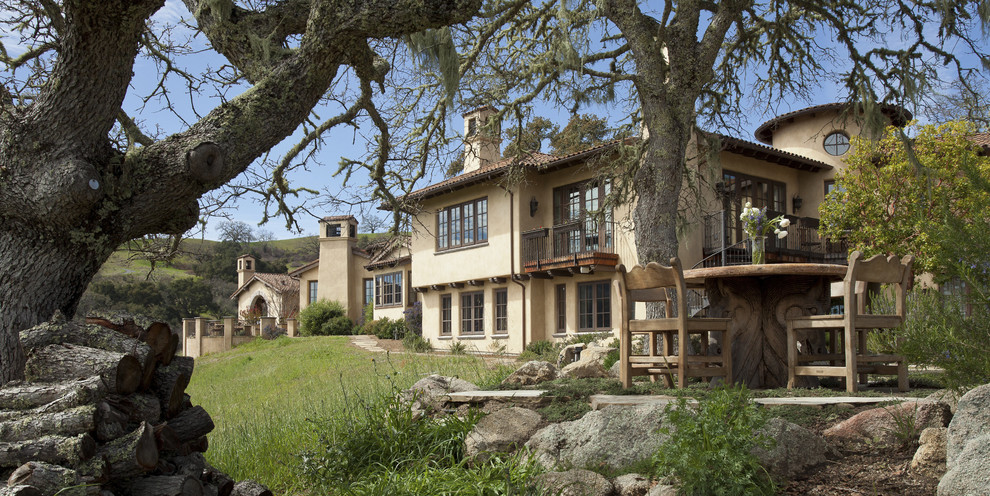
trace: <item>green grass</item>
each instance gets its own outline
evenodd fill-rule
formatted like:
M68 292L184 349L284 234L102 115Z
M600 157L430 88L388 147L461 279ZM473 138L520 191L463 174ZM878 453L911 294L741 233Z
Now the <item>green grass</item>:
M395 387L405 388L430 373L458 376L480 385L489 384L505 373L502 369L492 370L478 357L405 354L389 356L369 353L350 346L347 337L313 337L309 338L281 338L274 341L257 340L225 353L210 355L197 359L195 372L187 390L194 404L202 405L211 415L217 427L209 436L208 461L238 480L254 479L269 486L276 494L308 494L299 469L302 451L314 449L317 438L314 421L336 416L360 398L369 398Z

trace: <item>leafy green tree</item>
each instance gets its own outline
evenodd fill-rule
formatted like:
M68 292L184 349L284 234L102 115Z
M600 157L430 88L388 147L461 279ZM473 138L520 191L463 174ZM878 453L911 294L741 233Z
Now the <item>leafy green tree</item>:
M984 180L990 177L990 158L982 155L980 147L968 139L973 128L966 123L957 121L936 126L911 127L918 133L908 147L899 130L890 127L878 141L854 139L854 149L847 160L848 167L836 175L836 189L828 195L821 208L823 234L833 238L846 238L852 246L867 254L915 254L917 269L934 274L937 280L943 280L951 273L950 266L958 260L945 241L957 225L951 219L970 226L985 226L990 217L986 191L974 185L973 177L965 172L968 168Z
M564 155L580 151L606 142L613 138L614 132L609 129L607 119L588 114L572 116L564 128L550 137L551 155Z
M537 116L530 120L521 128L517 126L507 128L504 133L505 138L510 141L503 151L503 157L507 158L534 152L540 152L542 149L542 142L547 139L552 140L556 136L559 131L559 126L555 124L545 117Z

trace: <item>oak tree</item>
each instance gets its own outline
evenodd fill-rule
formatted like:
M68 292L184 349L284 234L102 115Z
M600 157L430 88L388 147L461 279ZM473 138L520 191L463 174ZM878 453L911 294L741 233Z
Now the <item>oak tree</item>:
M178 70L167 62L166 38L149 24L152 15L163 6L165 0L18 0L6 3L0 17L4 30L28 48L16 56L0 50L0 235L0 383L22 376L24 359L17 333L51 316L57 310L71 316L89 281L116 248L128 240L150 233L183 233L199 220L198 198L228 182L310 118L313 107L329 98L347 102L345 112L320 122L321 129L348 124L360 114L375 120L379 115L370 97L389 72L389 52L400 37L468 19L479 9L480 0L183 0L197 29L227 64L212 77L238 82L242 89L235 97L224 92L221 103L173 134L159 136L142 128L123 109L139 54L161 62L166 71ZM333 84L348 73L355 89L346 93ZM287 191L290 186L275 173L272 190Z

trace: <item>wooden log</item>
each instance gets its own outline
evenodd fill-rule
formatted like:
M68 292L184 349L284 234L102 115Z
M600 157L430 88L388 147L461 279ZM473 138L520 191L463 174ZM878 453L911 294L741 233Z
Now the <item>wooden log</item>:
M17 468L8 479L8 486L28 485L34 487L46 496L58 494L60 496L87 496L99 493L99 487L79 476L78 472L72 469L43 462L32 461L24 464Z
M145 496L203 496L203 487L201 482L195 477L183 475L175 475L173 476L150 476L132 479L120 485L122 495Z
M195 406L186 410L168 421L169 428L171 427L181 442L187 442L195 440L207 434L213 430L215 425L207 411L201 406Z
M60 412L55 412L38 415L32 415L14 420L0 422L0 442L7 442L24 441L48 435L71 436L90 432L96 430L97 420L97 405L84 405Z
M201 452L195 452L187 455L181 455L173 456L169 459L176 467L176 474L196 476L198 478L202 477L207 465L205 458Z
M100 454L105 457L108 463L107 476L112 480L128 479L140 476L156 467L158 462L159 456L152 426L143 421L138 428L122 437L115 440L101 447Z
M218 491L218 496L229 496L233 490L234 482L231 478L224 473L207 464L207 465L203 473L203 480L209 484L216 487Z
M88 377L99 374L106 383L109 391L124 394L129 394L135 391L140 384L142 371L141 363L131 355L71 344L53 344L43 348L35 349L28 355L25 370L25 376L29 381L50 382L58 382L73 378Z
M211 484L203 484L204 496L219 496L219 488Z
M208 440L207 436L203 436L194 440L181 444L179 449L175 450L173 454L179 456L183 456L198 452L205 453L208 449Z
M0 487L0 496L44 496L42 492L32 486L20 485L21 486L5 487Z
M171 418L180 412L186 388L192 375L194 364L194 359L190 357L175 357L169 365L156 367L150 390L160 399L165 418Z
M50 410L62 410L83 404L94 403L106 396L108 392L105 383L98 374L82 379L74 379L53 383L29 383L18 381L9 383L0 390L0 410L23 410L39 408L54 404ZM37 413L42 413L49 410L44 410Z
M45 436L32 440L12 442L0 442L0 467L17 467L29 461L42 461L54 464L72 466L95 455L97 446L95 441L88 433L73 437L53 436Z
M180 338L178 334L174 333L170 333L170 336L168 346L165 350L159 357L162 364L167 365L173 360L180 347Z
M143 367L147 365L152 356L152 350L149 345L137 339L97 325L80 324L76 322L68 322L50 321L20 332L20 343L26 354L33 350L42 348L54 344L71 344L131 355L135 357Z
M153 322L147 329L145 335L145 339L154 354L159 357L163 357L167 352L169 348L172 334L170 327L165 322Z
M107 473L108 469L108 464L106 458L100 454L82 462L77 463L73 465L81 480L96 484L101 484L106 482L110 479Z
M161 419L161 403L157 396L149 393L137 393L129 395L108 395L106 401L122 412L126 413L128 421L136 424L145 421L151 424L157 424Z
M231 496L273 496L273 493L266 487L252 480L244 480L235 484L231 493Z
M154 433L157 447L159 451L176 451L180 449L183 443L178 437L173 429L166 423L162 423L154 426Z
M105 442L121 437L125 434L129 419L128 415L108 402L104 401L96 405L96 438L98 441Z
M86 324L95 324L115 331L130 337L143 340L145 332L145 327L135 322L135 318L127 316L116 316L108 318L95 316L90 316L85 319Z

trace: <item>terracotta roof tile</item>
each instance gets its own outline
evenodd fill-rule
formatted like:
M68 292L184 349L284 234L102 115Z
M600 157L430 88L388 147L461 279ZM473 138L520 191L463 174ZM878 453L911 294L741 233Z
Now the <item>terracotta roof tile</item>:
M753 134L760 141L767 144L772 144L772 137L773 133L783 121L804 115L819 112L844 109L849 106L849 103L829 103L813 106L786 113L775 117L761 124ZM896 125L902 126L912 118L912 114L904 108L894 105L880 105L881 112L889 118Z
M246 289L253 281L257 280L269 287L277 293L287 293L298 292L300 287L298 279L287 274L261 273L255 273L252 278L247 281L232 294L231 298L235 297Z
M322 220L325 221L337 221L354 219L356 221L355 217L352 215L339 215L335 216L331 216L323 217Z

